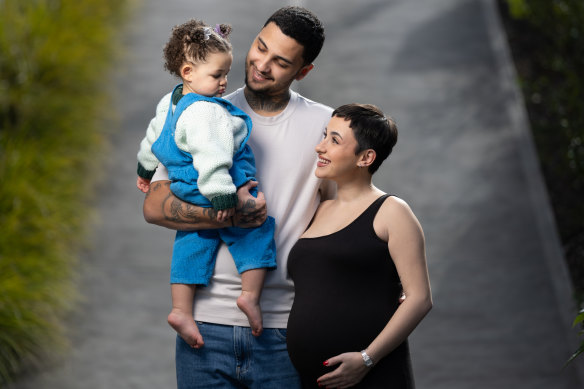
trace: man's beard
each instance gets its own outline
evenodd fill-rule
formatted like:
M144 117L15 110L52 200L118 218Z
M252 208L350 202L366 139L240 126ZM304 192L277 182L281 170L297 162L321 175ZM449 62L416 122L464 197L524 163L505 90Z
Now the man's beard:
M249 81L250 74L249 76L249 74L251 65L250 65L246 62L245 70L245 74L244 81L246 88L259 98L269 98L270 94L270 89L272 89L268 86L258 89L259 88L254 88Z
M247 89L253 93L253 94L258 96L259 97L267 97L269 96L266 90L264 89L256 89L252 86L249 84L247 73L245 76L245 85Z

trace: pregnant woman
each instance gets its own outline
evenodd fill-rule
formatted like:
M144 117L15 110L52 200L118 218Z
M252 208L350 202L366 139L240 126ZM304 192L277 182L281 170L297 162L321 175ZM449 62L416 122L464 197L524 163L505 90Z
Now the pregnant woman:
M407 338L432 307L432 301L426 261L424 238L421 226L406 202L394 196L387 195L372 185L372 175L390 153L397 140L397 128L393 120L373 105L351 104L336 108L326 129L324 140L315 148L319 156L315 175L335 181L337 185L337 197L321 204L308 228L290 252L288 264L289 273L295 285L295 297L288 323L288 351L305 388L413 388L414 384ZM402 289L406 297L402 304L398 302Z

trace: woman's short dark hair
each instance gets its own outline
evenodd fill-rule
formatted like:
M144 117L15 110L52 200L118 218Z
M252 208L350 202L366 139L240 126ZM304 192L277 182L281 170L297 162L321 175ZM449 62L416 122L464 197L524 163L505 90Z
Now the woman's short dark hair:
M296 6L289 6L278 9L266 22L264 27L273 21L284 34L294 39L303 46L303 55L304 65L310 64L316 59L322 48L325 39L324 28L322 23L314 13L305 8Z
M348 125L352 129L358 144L354 154L357 154L364 150L372 149L376 152L376 157L373 163L368 168L371 174L375 173L384 160L389 156L397 141L398 135L398 130L394 119L384 114L377 106L369 104L360 104L355 103L343 105L333 111L332 117L339 117L351 122Z

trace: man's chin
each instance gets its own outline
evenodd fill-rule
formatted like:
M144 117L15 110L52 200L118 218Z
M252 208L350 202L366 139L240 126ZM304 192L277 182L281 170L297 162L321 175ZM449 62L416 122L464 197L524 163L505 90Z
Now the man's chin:
M245 85L247 89L255 94L262 95L269 95L269 88L267 87L260 87L252 82L249 82L248 78L246 78L245 81Z

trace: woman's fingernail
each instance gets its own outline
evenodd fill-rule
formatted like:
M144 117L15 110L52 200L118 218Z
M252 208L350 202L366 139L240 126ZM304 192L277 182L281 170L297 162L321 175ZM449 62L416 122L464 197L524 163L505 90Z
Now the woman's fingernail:
M328 366L329 362L328 361L324 361L323 364L324 366Z

